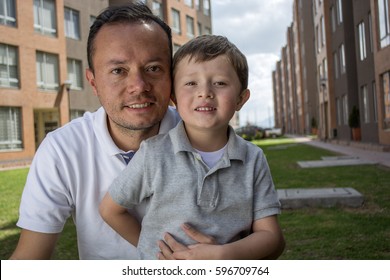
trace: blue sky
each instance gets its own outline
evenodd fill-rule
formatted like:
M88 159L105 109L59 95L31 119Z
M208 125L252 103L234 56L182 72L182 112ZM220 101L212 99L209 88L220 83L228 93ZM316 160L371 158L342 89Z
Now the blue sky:
M240 111L240 122L242 126L248 122L257 124L263 126L273 125L272 71L274 70L276 61L280 59L280 53L281 49L286 43L286 34L287 28L292 22L292 10L293 0L247 0L243 1L233 0L211 0L212 24L213 34L224 35L231 41L246 55L249 66L249 85L248 87L251 91L251 96L249 100ZM267 119L272 117L272 123Z

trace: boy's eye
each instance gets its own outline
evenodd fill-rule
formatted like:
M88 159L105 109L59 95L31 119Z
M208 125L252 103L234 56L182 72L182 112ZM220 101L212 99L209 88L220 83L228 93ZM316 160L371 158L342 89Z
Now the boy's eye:
M190 81L192 82L188 82L184 85L190 86L192 86L196 85L196 82Z
M226 83L221 81L216 82L214 84L218 86L222 86L226 85Z

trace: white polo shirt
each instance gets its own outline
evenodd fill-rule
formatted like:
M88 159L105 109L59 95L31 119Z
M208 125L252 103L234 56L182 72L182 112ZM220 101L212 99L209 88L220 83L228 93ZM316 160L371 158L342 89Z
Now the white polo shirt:
M76 225L80 259L137 259L136 249L121 237L103 221L98 211L99 204L112 182L125 167L125 163L120 153L124 153L114 143L107 130L107 115L102 107L94 113L87 113L81 118L77 119L47 135L37 151L31 166L21 200L19 219L16 226L33 231L47 233L61 233L68 217L72 216ZM160 126L160 134L167 132L176 125L180 118L174 108L169 108Z

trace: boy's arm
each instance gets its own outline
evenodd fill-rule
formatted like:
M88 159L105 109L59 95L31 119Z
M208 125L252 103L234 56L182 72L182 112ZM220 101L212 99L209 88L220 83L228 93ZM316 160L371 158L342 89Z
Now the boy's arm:
M285 241L280 227L278 223L277 216L275 215L254 221L252 227L253 233L246 237L235 242L226 244L222 246L222 257L225 259L277 259L282 253L285 246Z
M269 216L255 221L252 226L253 233L244 238L234 242L222 245L217 245L201 243L189 246L182 250L176 251L173 254L174 258L179 259L275 259L280 256L284 249L285 243L283 235L277 220L277 216ZM171 238L171 236L168 236L167 243L174 242Z
M105 222L109 225L119 234L125 239L137 248L137 246L141 229L141 226L137 219L130 214L125 207L121 206L114 201L109 193L106 193L99 207L100 214Z

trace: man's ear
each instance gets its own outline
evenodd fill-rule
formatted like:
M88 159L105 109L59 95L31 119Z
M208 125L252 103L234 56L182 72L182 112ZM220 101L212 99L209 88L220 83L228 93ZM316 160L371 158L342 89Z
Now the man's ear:
M85 73L87 81L88 81L92 88L95 95L97 96L97 91L96 84L94 76L93 70L89 68L87 68Z
M250 96L250 90L248 89L243 90L241 93L240 93L236 107L236 111L239 111L242 107L248 100Z

